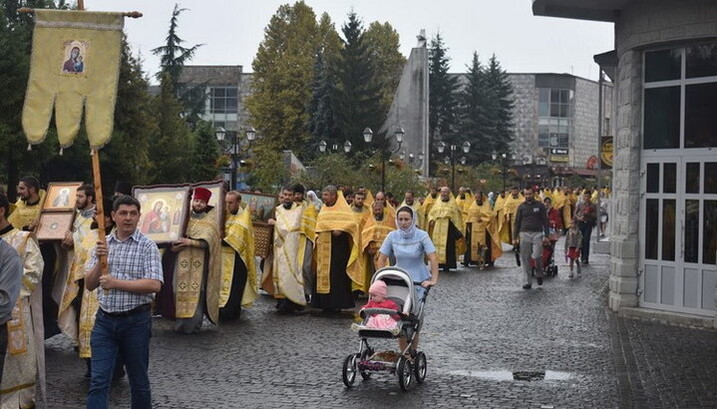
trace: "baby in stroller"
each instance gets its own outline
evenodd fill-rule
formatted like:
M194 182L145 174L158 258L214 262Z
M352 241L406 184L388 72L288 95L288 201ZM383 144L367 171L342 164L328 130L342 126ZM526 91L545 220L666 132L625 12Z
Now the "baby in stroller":
M374 309L386 309L395 310L397 313L401 311L398 306L394 301L387 298L387 284L382 280L378 280L373 283L369 290L370 299L366 305L361 310ZM388 314L371 314L366 321L365 327L377 329L392 329L397 327L401 317L397 314L390 315Z
M358 372L365 380L370 378L372 372L385 371L398 374L399 384L402 390L406 391L414 379L420 383L424 381L426 370L426 358L423 352L417 351L415 343L422 324L423 309L429 289L417 292L415 287L420 287L421 283L413 281L408 273L397 267L386 267L376 272L372 278L372 284L370 288L371 300L360 312L362 323L352 325L352 329L357 331L361 340L359 352L345 357L343 369L343 382L348 387L352 386ZM376 352L369 344L369 339L404 339L406 348L397 352L391 351Z

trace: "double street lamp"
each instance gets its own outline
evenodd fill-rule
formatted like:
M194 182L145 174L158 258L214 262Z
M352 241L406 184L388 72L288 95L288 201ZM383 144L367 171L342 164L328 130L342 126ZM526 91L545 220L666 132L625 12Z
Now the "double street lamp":
M388 158L389 160L392 155L400 151L401 146L405 133L402 127L398 126L397 127L394 134L398 146L395 151L391 151L390 149L381 151L381 159L382 163L381 170L381 191L385 191L385 163ZM364 129L363 134L364 141L368 144L372 142L374 132L368 127Z
M325 153L327 150L328 145L326 141L322 140L321 140L318 146L319 150L321 153ZM343 149L345 153L349 153L351 151L352 147L352 146L351 142L347 140L343 145ZM339 145L337 144L332 144L332 150L335 152L339 150Z
M236 189L237 182L238 162L239 154L241 146L241 140L237 131L227 131L224 127L220 127L215 130L215 135L220 144L224 144L227 134L229 134L230 138L228 142L230 144L224 148L224 153L230 155L231 159L231 189ZM249 144L248 148L251 148L252 143L256 140L256 131L252 126L245 130L245 136Z
M507 190L506 189L506 183L507 171L508 173L507 167L508 157L506 153L498 155L494 150L491 155L494 162L499 158L501 159L501 170L503 185L503 191ZM515 160L516 157L514 153L511 157L512 160Z
M459 146L452 144L448 145L442 141L437 143L437 149L439 154L442 154L448 146L450 152L450 156L446 158L445 163L451 165L451 190L455 192L455 169L456 161L455 154L458 150ZM460 146L464 154L469 153L471 145L467 140ZM460 160L462 164L466 164L466 159L464 155Z

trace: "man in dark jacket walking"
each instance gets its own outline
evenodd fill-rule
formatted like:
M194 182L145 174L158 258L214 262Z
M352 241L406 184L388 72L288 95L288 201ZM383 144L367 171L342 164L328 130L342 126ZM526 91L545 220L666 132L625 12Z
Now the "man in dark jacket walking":
M525 277L525 282L523 289L532 289L532 274L530 261L531 257L535 260L535 275L537 279L538 285L542 285L543 280L542 261L542 245L548 239L549 229L549 223L546 208L540 200L535 200L533 189L529 187L524 190L525 201L518 206L515 218L515 225L513 231L513 242L515 246L520 245L520 250Z

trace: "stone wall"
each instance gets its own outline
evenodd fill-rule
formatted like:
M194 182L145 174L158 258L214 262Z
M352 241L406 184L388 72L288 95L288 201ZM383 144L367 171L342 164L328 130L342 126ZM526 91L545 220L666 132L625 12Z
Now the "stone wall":
M587 80L580 78L576 78L575 91L575 97L573 121L573 133L570 142L570 165L576 167L585 167L589 157L597 154L598 150L598 131L599 87L596 82Z
M513 151L516 155L519 164L524 156L534 154L538 148L538 90L535 85L535 74L507 74L513 90L514 104L513 112L514 124L514 138L512 144Z
M629 3L621 12L615 27L615 34L618 59L618 69L615 98L617 117L615 141L614 182L615 211L612 226L610 295L609 304L611 309L638 305L639 234L640 178L642 104L642 51L647 47L665 44L682 44L693 41L717 38L717 2L710 0L642 0Z

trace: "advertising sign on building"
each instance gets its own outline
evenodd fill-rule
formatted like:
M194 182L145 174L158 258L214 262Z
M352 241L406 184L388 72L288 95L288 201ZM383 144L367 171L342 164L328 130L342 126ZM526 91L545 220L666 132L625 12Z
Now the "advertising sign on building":
M554 162L565 163L569 162L569 150L565 148L550 148L550 154L549 158L550 162Z
M601 139L600 151L601 167L603 169L612 169L613 163L613 136L602 136Z

